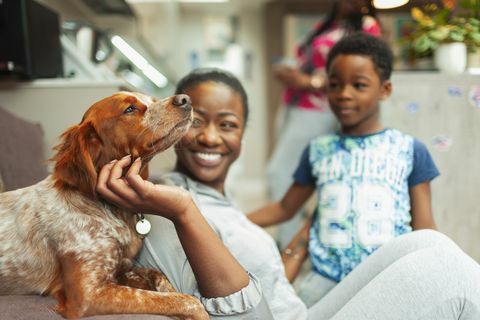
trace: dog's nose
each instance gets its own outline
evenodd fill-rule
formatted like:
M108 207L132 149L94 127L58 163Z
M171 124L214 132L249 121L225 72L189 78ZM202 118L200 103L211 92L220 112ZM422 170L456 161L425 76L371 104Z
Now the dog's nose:
M189 96L184 94L179 94L174 97L173 100L172 104L177 107L184 108L189 108L191 105L191 100Z

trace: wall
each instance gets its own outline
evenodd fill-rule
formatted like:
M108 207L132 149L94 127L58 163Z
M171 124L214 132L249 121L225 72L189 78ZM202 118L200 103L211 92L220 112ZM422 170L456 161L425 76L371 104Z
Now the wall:
M263 178L266 159L267 143L265 81L264 69L262 12L258 6L238 7L183 7L173 2L136 5L134 9L138 17L138 21L120 16L100 16L94 14L78 0L67 1L61 0L40 0L61 14L61 20L79 20L91 22L102 28L109 28L111 34L134 36L140 38L153 48L163 65L169 69L174 82L191 70L190 54L193 50L199 53L201 62L206 63L206 49L203 30L203 18L210 16L229 17L234 14L238 16L240 29L237 40L246 54L250 54L252 58L251 74L241 79L248 93L251 110L241 157L234 168L228 183L235 184L236 196L245 207L263 201L265 193ZM78 85L60 81L43 81L14 87L6 86L0 87L0 102L17 114L29 120L41 123L46 133L46 154L49 158L52 154L52 147L58 142L57 138L66 128L79 122L83 113L93 102L118 90L121 84L84 83ZM171 169L174 163L175 157L172 149L162 154L151 161L151 172L156 175Z
M71 83L60 80L40 80L33 83L16 84L8 83L0 83L0 105L9 111L27 120L41 124L44 132L45 149L44 153L47 159L53 155L53 147L58 144L60 134L64 132L67 128L80 122L84 113L88 107L96 101L118 90L121 83L114 82L82 83Z
M89 64L87 70L98 73L96 79L83 75L75 79L41 79L33 81L16 81L4 79L0 82L0 104L9 111L27 120L41 124L44 131L45 148L44 152L47 159L53 155L53 147L58 144L60 134L69 127L80 122L84 113L91 104L119 90L125 83L108 72L102 74L102 70L109 71L103 66L96 66ZM38 0L43 4L60 14L60 21L83 21L93 23L105 28L117 25L119 32L133 32L134 20L119 16L97 16L78 0L65 1L61 0ZM83 57L73 57L67 49L64 53L64 66L79 63L78 67L85 67L89 62Z
M396 72L393 77L393 94L383 107L382 112L383 121L385 125L399 129L414 136L427 145L441 173L439 177L432 182L432 201L434 214L439 230L445 233L455 240L457 244L475 259L480 262L480 207L477 200L480 187L480 108L473 106L469 101L469 91L475 84L478 88L477 99L480 99L480 76L464 74L455 76L437 73L421 73L417 72L401 73Z
M35 0L49 7L60 14L61 21L82 21L91 23L105 30L113 30L117 33L120 33L128 35L134 35L137 31L135 18L119 15L98 15L91 11L89 7L79 0Z

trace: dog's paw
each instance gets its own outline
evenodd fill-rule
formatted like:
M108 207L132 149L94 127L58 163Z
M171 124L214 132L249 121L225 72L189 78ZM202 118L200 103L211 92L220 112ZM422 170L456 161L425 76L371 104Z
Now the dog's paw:
M153 275L154 284L156 291L163 292L176 292L175 288L172 285L168 279L164 274L157 272Z
M189 320L209 320L210 318L203 305L196 297L192 296L188 296L188 297L185 302L186 312L189 315L184 319Z

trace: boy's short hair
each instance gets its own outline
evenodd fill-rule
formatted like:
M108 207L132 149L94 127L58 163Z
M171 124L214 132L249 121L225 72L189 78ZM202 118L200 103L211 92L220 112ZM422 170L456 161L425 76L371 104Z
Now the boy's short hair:
M327 57L327 71L328 71L334 59L339 55L360 55L370 57L380 77L381 81L384 81L390 79L393 63L393 54L388 44L379 38L362 32L358 32L346 37L345 37L333 46Z

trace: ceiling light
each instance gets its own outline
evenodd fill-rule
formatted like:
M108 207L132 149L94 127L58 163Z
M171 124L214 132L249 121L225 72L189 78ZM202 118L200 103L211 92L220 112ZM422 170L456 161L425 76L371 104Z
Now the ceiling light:
M373 3L374 7L378 9L388 9L402 6L409 2L409 0L374 0Z
M161 3L170 2L189 3L225 3L229 1L230 0L125 0L129 3Z
M156 69L139 53L132 47L123 39L119 36L116 35L111 38L112 42L117 49L121 51L123 55L131 61L136 67L142 71L147 78L148 78L156 85L160 88L164 88L168 83L167 78Z
M135 4L136 3L159 3L172 2L172 0L125 0L129 3Z
M177 0L178 2L185 3L225 3L229 1L230 0Z

